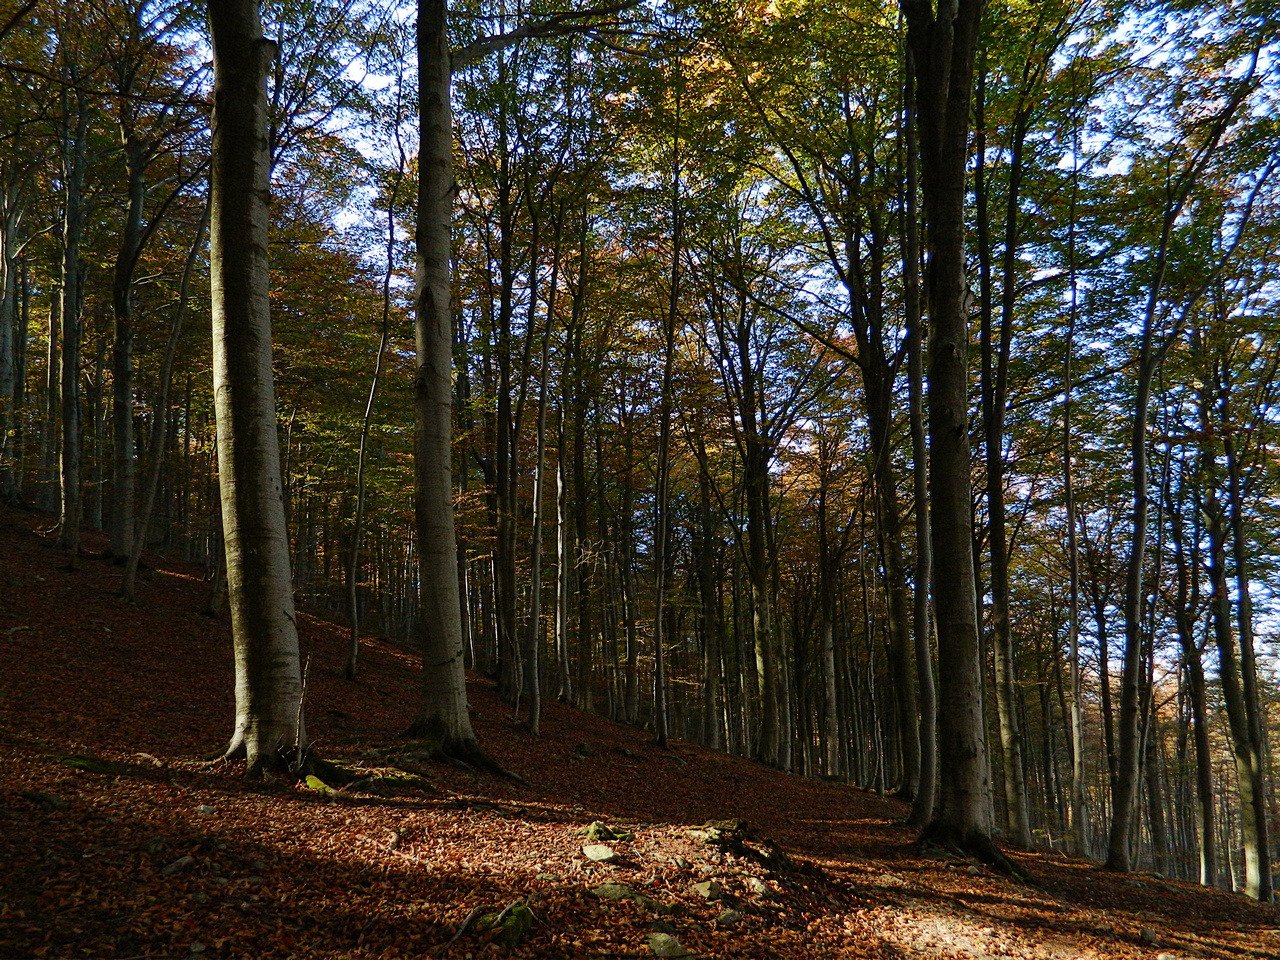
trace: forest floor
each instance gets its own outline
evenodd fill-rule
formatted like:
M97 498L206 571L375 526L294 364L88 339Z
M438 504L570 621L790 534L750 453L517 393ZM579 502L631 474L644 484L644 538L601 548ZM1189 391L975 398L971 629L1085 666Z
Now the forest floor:
M476 728L491 755L528 785L436 764L401 762L424 779L392 772L382 749L397 744L415 711L418 665L411 653L376 639L364 641L359 682L343 681L344 627L313 616L298 617L308 669L307 725L324 757L387 776L341 792L242 780L238 766L202 764L229 736L233 701L229 626L200 614L208 590L194 567L158 559L141 576L137 606L116 599L120 571L92 553L104 545L92 536L74 573L36 514L0 513L0 957L520 957L581 958L677 956L809 958L1280 958L1280 914L1237 897L1145 875L1119 876L1050 852L1015 856L1038 886L1017 885L972 862L919 855L900 803L849 787L807 780L681 742L661 751L641 732L551 702L545 705L542 737L528 736L484 679L469 684ZM474 921L477 907L500 908L526 904L533 924L522 944L506 951ZM581 831L596 820L635 837L606 844L619 858L611 864L586 859ZM697 827L730 818L748 825L725 838Z

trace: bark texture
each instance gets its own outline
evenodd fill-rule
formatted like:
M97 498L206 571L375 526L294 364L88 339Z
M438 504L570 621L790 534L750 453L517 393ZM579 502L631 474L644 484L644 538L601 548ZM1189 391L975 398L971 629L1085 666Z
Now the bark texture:
M300 770L308 748L302 712L303 687L294 609L272 370L268 253L270 155L268 145L266 78L275 54L275 43L264 38L257 0L221 0L209 4L215 71L210 214L214 381L218 463L228 592L233 632L236 685L236 722L227 756L246 755L250 776L267 768Z

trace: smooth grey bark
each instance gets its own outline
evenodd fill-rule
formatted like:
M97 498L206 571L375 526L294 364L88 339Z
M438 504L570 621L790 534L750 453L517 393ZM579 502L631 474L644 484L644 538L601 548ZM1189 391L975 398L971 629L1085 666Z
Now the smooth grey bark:
M309 747L303 720L303 683L294 608L272 369L268 255L270 176L266 81L277 47L263 36L258 0L211 0L208 6L215 70L210 208L213 373L221 511L233 637L236 686L236 724L225 756L245 756L250 777L269 769L299 771L306 763Z
M416 209L415 414L415 517L419 579L417 637L423 660L422 701L412 730L429 739L441 754L464 757L480 753L467 708L452 486L452 401L451 226L455 184L452 171L451 73L446 0L418 0L418 63L420 142Z

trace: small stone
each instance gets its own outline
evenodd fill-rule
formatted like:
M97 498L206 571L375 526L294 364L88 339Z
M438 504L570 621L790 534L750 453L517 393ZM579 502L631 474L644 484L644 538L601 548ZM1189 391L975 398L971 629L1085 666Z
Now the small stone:
M982 873L981 868L975 865L970 865L967 869L967 874L971 876L977 876Z
M736 925L741 921L741 915L738 911L731 909L726 909L721 912L716 921L719 926L724 927L728 927Z
M578 755L585 757L593 756L596 752L594 747L587 743L578 743L575 749Z
M691 955L672 934L661 932L650 933L648 940L648 944L655 956L669 958L687 958Z
M681 856L676 856L671 858L671 862L678 868L687 870L691 868L692 866L691 862L687 859Z
M192 899L195 903L202 904L206 904L210 899L208 894L203 891L197 891L192 894Z
M655 899L640 893L636 893L632 898L633 902L642 908L649 910L661 915L668 915L675 914L677 910L676 906Z
M666 921L660 920L656 920L649 924L649 930L652 932L665 934L673 936L677 933L677 928L672 924Z
M1148 944L1154 944L1157 939L1157 934L1153 929L1147 928L1143 928L1140 932L1139 936L1142 942Z
M723 895L723 889L720 883L714 880L710 880L693 884L692 890L695 894L708 901L715 901L721 899Z
M545 873L540 873L535 876L535 880L546 882L553 882L559 879L555 874L543 872Z
M167 842L164 837L157 836L146 839L140 846L143 852L151 856L157 856L166 848Z
M252 864L253 869L260 872L265 871L267 867L267 863L262 860L255 860Z
M203 815L212 815L217 813L216 808L206 804L202 804L196 807L196 812Z
M607 846L600 844L587 844L582 847L582 852L585 857L593 862L604 863L614 862L618 859L618 855L614 850Z
M197 941L191 944L189 949L192 954L201 954L206 950L206 946L202 943Z
M582 835L589 841L596 843L604 841L617 841L628 842L634 839L634 834L630 831L613 828L600 821L595 821L581 831Z
M195 861L193 856L186 855L166 865L161 872L164 876L171 876L192 866Z
M493 944L510 949L519 945L533 931L534 915L527 905L517 902L500 911L486 914L477 921L477 928L482 932L493 932Z
M41 791L30 791L20 794L26 799L38 805L47 811L61 811L69 808L66 800L54 794Z
M599 898L607 900L618 900L633 899L636 895L633 888L625 884L606 882L594 888L591 892Z
M770 893L769 888L765 881L758 877L750 876L746 880L746 886L751 893L760 896L766 896Z

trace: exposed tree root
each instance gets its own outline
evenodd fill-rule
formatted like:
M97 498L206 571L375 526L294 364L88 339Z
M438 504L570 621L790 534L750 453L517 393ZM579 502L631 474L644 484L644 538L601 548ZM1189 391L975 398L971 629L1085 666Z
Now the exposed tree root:
M291 782L300 782L312 775L332 787L342 787L363 779L362 775L343 766L324 759L309 747L282 747L273 753L258 755L245 771L246 780L259 781L268 775ZM205 763L211 766L247 759L247 746L242 734L237 733L224 751L205 757Z
M1039 886L1033 877L1007 858L999 849L987 833L975 830L963 832L951 825L935 819L922 832L918 842L921 853L938 852L964 858L974 858L1001 874L1020 883L1035 887Z
M408 749L418 753L426 754L433 760L454 765L470 772L485 773L527 786L528 782L517 774L502 767L485 752L474 739L453 737L444 733L437 718L415 721L403 735L414 742Z

